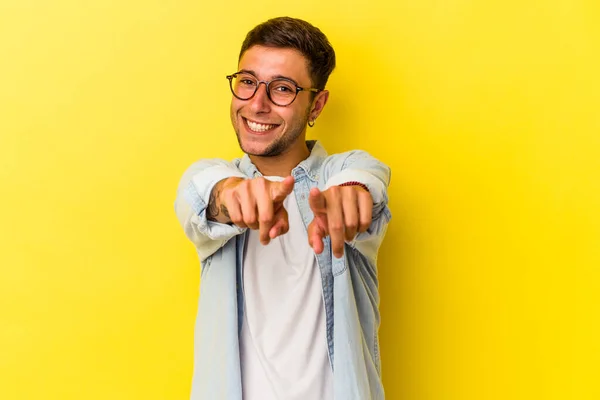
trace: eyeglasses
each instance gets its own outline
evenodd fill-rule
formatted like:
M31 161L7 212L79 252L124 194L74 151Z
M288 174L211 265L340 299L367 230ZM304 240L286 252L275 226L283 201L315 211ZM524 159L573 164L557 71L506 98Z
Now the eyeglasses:
M229 81L231 90L234 96L241 100L249 100L255 95L261 83L265 83L267 96L276 106L289 106L295 99L300 91L307 91L317 93L322 89L310 88L304 88L300 87L292 80L284 78L278 78L271 81L260 81L252 74L245 72L238 72L226 77Z

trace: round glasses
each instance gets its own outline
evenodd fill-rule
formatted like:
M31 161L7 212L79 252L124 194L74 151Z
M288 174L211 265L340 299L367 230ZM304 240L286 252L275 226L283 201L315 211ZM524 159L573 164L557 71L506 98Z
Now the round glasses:
M229 81L231 90L234 96L241 100L249 100L255 95L261 83L265 83L267 96L271 102L278 106L286 106L290 105L301 91L305 91L317 93L322 90L314 88L304 88L300 87L292 80L285 78L279 78L269 81L260 81L252 74L245 72L238 72L226 77Z

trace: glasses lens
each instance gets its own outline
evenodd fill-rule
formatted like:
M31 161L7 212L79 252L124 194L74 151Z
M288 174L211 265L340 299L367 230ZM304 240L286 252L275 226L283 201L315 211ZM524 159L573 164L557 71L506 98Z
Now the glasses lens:
M249 74L240 73L235 76L232 81L232 89L235 95L239 98L243 99L247 99L251 98L254 94L257 86L257 82L256 78Z
M289 81L284 79L276 79L271 82L269 86L271 100L276 104L281 106L285 106L291 104L294 100L297 94L296 85Z

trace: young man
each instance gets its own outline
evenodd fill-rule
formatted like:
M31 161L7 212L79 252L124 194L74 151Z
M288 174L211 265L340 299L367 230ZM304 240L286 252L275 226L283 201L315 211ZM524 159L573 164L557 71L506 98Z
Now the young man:
M194 243L202 265L200 297L195 335L195 364L191 398L195 400L239 399L252 400L383 399L378 345L379 301L376 263L378 250L390 218L386 193L390 178L389 168L365 152L353 151L329 156L318 142L305 140L307 125L312 127L328 101L327 80L335 65L334 51L323 33L305 21L289 18L276 18L261 24L248 33L240 52L238 72L227 76L232 93L231 120L244 156L231 162L215 159L199 160L185 172L179 186L175 207L177 215L189 239Z

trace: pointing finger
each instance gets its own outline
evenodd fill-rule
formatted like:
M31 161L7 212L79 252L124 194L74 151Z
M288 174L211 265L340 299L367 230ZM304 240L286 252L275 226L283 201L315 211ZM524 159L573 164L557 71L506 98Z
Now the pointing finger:
M269 232L274 223L274 209L273 202L269 196L265 186L261 186L255 193L258 212L259 234L260 242L264 245L269 244ZM262 185L266 184L263 181Z
M316 188L312 188L310 191L309 200L309 205L314 214L319 214L326 213L326 203L325 198L323 194L320 190Z
M274 202L280 202L284 200L293 190L295 181L292 176L287 176L283 181L279 182L274 182L271 186L271 197Z

